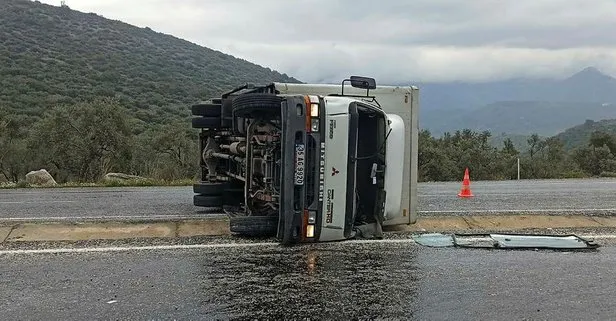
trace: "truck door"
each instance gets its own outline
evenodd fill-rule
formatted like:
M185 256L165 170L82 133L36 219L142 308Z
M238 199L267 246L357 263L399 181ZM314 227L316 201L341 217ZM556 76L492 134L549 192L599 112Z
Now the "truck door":
M327 115L325 146L326 152L325 163L323 205L322 211L323 215L320 241L342 240L348 237L352 230L354 209L355 171L355 161L349 162L349 154L355 155L356 146L357 126L351 126L352 118L348 113ZM349 130L355 127L355 131Z

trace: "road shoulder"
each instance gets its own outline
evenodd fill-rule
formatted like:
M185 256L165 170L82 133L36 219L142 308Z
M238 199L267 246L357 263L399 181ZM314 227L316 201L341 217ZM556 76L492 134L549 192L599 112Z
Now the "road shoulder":
M0 239L3 243L40 242L111 240L136 239L169 239L193 237L224 236L231 235L228 224L228 218L223 215L213 215L197 218L177 218L149 220L95 220L77 221L73 220L27 221L16 222L8 221L0 221ZM387 232L417 233L432 232L498 232L509 231L542 230L547 232L559 229L564 229L573 231L587 229L616 229L616 217L562 216L540 215L481 215L479 216L437 217L433 216L420 218L416 224L391 227L386 228Z

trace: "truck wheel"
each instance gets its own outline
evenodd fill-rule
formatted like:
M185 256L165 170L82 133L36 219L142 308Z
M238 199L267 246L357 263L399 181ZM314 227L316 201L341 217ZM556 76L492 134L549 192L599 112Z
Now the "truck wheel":
M274 236L277 234L279 218L275 216L237 216L235 217L230 217L230 232L248 236Z
M221 128L221 119L218 117L196 117L192 119L192 127L195 128L210 129L214 129Z
M234 115L240 117L253 117L256 115L276 115L280 113L282 98L271 94L253 93L251 94L244 94L235 98L232 103L232 107Z
M199 182L201 183L193 184L193 192L197 194L210 195L220 196L224 194L225 190L229 188L229 184L223 183L219 183Z
M192 115L198 116L211 117L219 117L222 115L221 106L220 104L198 103L200 104L196 104L191 107L192 113Z
M217 129L232 128L232 121L229 119L223 119L216 117L197 117L192 119L192 128L211 129Z
M193 195L193 202L195 206L204 207L212 207L221 208L222 206L222 196L197 195Z

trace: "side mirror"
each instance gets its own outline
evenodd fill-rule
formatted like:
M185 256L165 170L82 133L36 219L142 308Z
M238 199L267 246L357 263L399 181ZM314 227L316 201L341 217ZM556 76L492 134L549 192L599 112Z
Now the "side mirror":
M367 90L372 89L376 89L376 82L374 78L365 77L357 76L350 76L351 86L356 88L367 89Z
M351 86L355 88L365 89L367 90L366 94L368 97L369 93L369 89L376 89L376 82L374 78L365 77L357 76L351 76L350 79L346 79L342 81L342 93L341 93L344 97L344 83L348 81L352 82L351 83Z

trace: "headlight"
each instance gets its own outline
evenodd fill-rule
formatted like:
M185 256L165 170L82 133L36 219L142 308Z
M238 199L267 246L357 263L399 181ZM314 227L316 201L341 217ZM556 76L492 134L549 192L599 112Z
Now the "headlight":
M316 226L312 225L307 225L306 233L306 237L309 238L313 238L314 236L314 227Z
M318 117L319 115L319 105L317 104L311 104L310 111L310 116L313 117Z
M319 120L318 118L315 118L311 119L311 131L314 132L318 132L319 130Z

